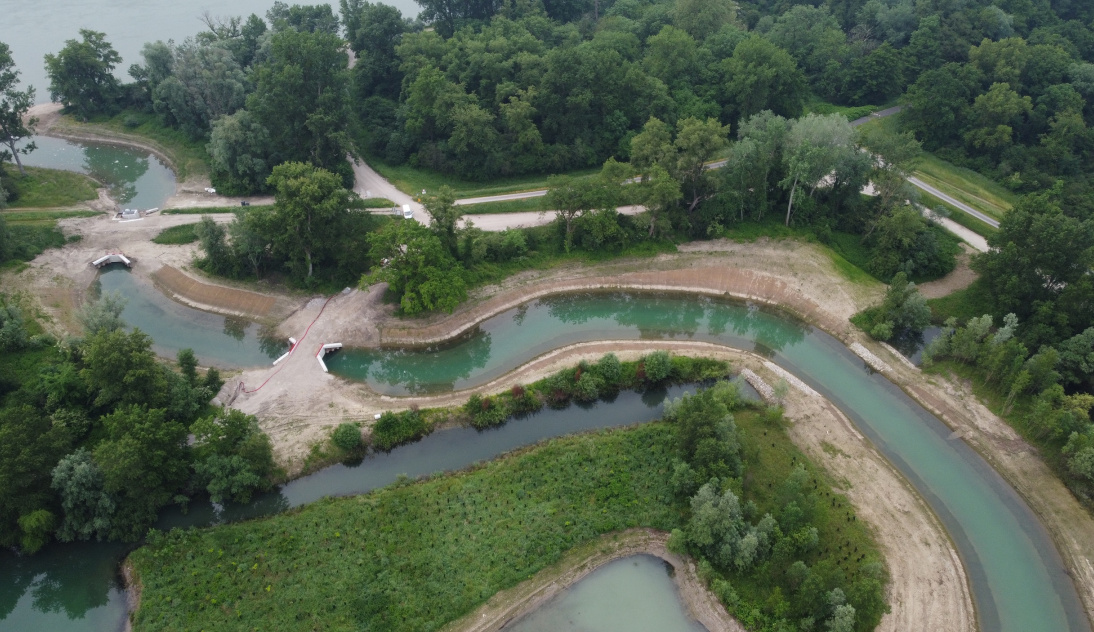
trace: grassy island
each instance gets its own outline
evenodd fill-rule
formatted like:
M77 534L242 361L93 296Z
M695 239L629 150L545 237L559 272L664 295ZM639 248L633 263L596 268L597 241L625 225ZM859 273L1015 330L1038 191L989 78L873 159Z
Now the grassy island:
M758 408L739 399L733 386L724 385L673 403L669 421L548 441L465 471L397 484L362 496L326 499L275 517L205 529L156 533L129 558L141 591L141 605L133 617L136 630L205 629L301 629L436 630L468 613L497 592L516 585L560 559L566 551L609 533L640 526L673 532L669 545L699 558L700 576L736 616L755 630L787 620L830 620L840 609L830 597L838 588L858 631L874 629L883 610L884 568L866 527L853 519L848 503L790 442L777 409ZM703 521L704 506L738 500L741 508L734 516L732 533ZM709 451L685 438L731 433L714 463ZM724 550L738 551L737 561L728 564L703 538L709 531ZM761 539L750 555L747 540ZM706 474L727 474L721 481Z

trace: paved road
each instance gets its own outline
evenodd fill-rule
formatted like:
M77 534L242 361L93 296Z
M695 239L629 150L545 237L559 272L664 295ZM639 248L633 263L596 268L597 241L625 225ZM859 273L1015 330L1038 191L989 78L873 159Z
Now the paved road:
M927 184L915 177L910 177L907 181L921 190L946 202L974 217L995 228L999 227L998 221L942 192L932 186Z
M354 167L356 178L355 191L364 196L367 190L374 197L387 198L400 205L410 203L416 220L423 223L429 223L423 207L409 196L397 189L362 161ZM464 216L479 228L490 231L499 231L511 228L543 225L553 220L554 216L548 212L527 212L523 213L482 214ZM998 228L999 222L912 176L908 182L923 191L944 201L993 227ZM455 200L455 205L469 205L494 202L529 199L546 195L546 188L528 191ZM939 221L946 228L983 252L987 248L985 240L977 234L950 220ZM901 111L902 106L896 106L869 115L851 122L853 128L873 120L893 115ZM726 159L706 164L707 170L725 167ZM626 214L637 214L641 207L620 207L619 212Z
M507 194L461 199L455 201L455 205L468 205L484 203L506 201L527 199L544 196L548 193L547 189L536 190Z

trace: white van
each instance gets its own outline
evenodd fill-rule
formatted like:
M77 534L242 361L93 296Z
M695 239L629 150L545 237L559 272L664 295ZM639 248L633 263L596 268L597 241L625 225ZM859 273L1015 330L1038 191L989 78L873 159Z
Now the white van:
M403 207L402 214L404 219L413 219L413 211L409 204L404 204Z

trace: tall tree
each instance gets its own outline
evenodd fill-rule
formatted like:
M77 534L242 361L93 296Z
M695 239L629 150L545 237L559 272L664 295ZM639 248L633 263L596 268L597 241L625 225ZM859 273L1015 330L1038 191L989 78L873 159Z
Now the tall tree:
M339 174L346 185L352 184L352 172L346 160L347 154L356 154L349 136L348 79L348 61L343 42L338 36L323 32L300 32L290 29L275 34L271 40L269 60L254 69L255 91L247 97L247 108L268 132L273 164L289 161L308 162Z
M631 140L632 165L643 174L654 165L658 165L677 181L686 208L689 213L693 212L700 203L714 195L717 175L706 168L706 163L713 159L728 143L729 126L724 126L712 118L704 120L689 118L678 121L674 139L668 126L652 116L641 132Z
M430 216L432 229L442 241L450 255L455 259L458 255L458 223L463 214L461 207L455 204L456 198L454 191L448 185L443 185L436 195L430 196L423 200L423 205L426 211Z
M168 504L188 478L189 468L186 427L182 424L166 418L164 409L146 409L140 405L122 406L102 419L107 437L93 450L93 459L102 471L105 491L116 499L118 509L111 527L111 538L134 540L142 536L155 519L159 508Z
M20 159L20 154L27 155L37 147L32 141L23 147L17 148L18 143L34 134L37 118L24 118L34 100L35 90L31 85L25 90L17 90L20 71L16 70L8 45L0 41L0 140L7 148L0 151L0 167L7 160L14 159L22 175L26 173Z
M746 118L763 110L770 110L782 116L794 117L800 114L806 91L805 78L789 54L763 38L754 35L736 45L733 56L724 62L724 103L731 120Z
M332 173L305 163L293 162L275 167L268 181L275 192L273 223L279 230L273 237L275 249L283 252L296 276L311 279L316 263L322 264L330 255L351 209L360 208L360 200L356 194L342 187L339 178Z
M438 237L419 223L412 221L402 221L390 224L383 229L370 234L368 238L372 252L372 259L385 262L361 280L362 285L378 281L388 282L390 291L399 298L402 311L407 315L442 310L450 312L468 296L462 268L451 257Z
M781 184L790 191L785 223L789 226L799 185L809 188L811 196L840 163L844 162L848 154L857 151L853 143L853 131L845 116L834 114L825 116L810 114L793 123L787 135L784 153L787 174Z
M91 115L112 110L120 87L113 73L115 66L121 62L121 57L105 38L105 33L80 28L81 41L67 40L64 47L56 54L47 54L45 58L46 70L50 80L51 99L62 103L66 108L86 120Z
M1067 215L1059 204L1060 185L1053 190L1025 196L1002 219L999 231L988 238L989 251L974 258L973 267L980 273L994 303L996 313L1014 313L1025 326L1024 340L1031 346L1055 343L1082 331L1094 323L1094 287L1089 272L1094 268L1094 219L1081 220Z

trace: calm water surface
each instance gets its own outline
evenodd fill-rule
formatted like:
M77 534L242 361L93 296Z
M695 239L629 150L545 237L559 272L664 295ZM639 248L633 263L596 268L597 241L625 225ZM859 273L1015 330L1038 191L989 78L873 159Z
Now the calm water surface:
M117 292L128 300L121 317L131 327L138 328L152 338L155 351L161 355L173 358L180 349L191 348L203 366L244 367L267 365L287 350L287 341L278 337L274 331L265 332L256 324L240 318L223 316L191 308L174 301L146 282L137 280L122 264L112 264L103 268L98 280L101 292Z
M145 210L162 207L165 201L175 192L176 180L174 173L155 156L143 150L102 144L81 143L50 137L38 136L33 139L38 148L23 159L24 164L78 172L91 176L108 188L113 198L121 208L137 208Z
M517 621L502 628L508 632L558 632L564 630L578 630L584 632L705 632L705 628L689 617L680 599L675 585L669 574L671 568L661 559L647 555L638 555L613 561L597 569L543 606Z

